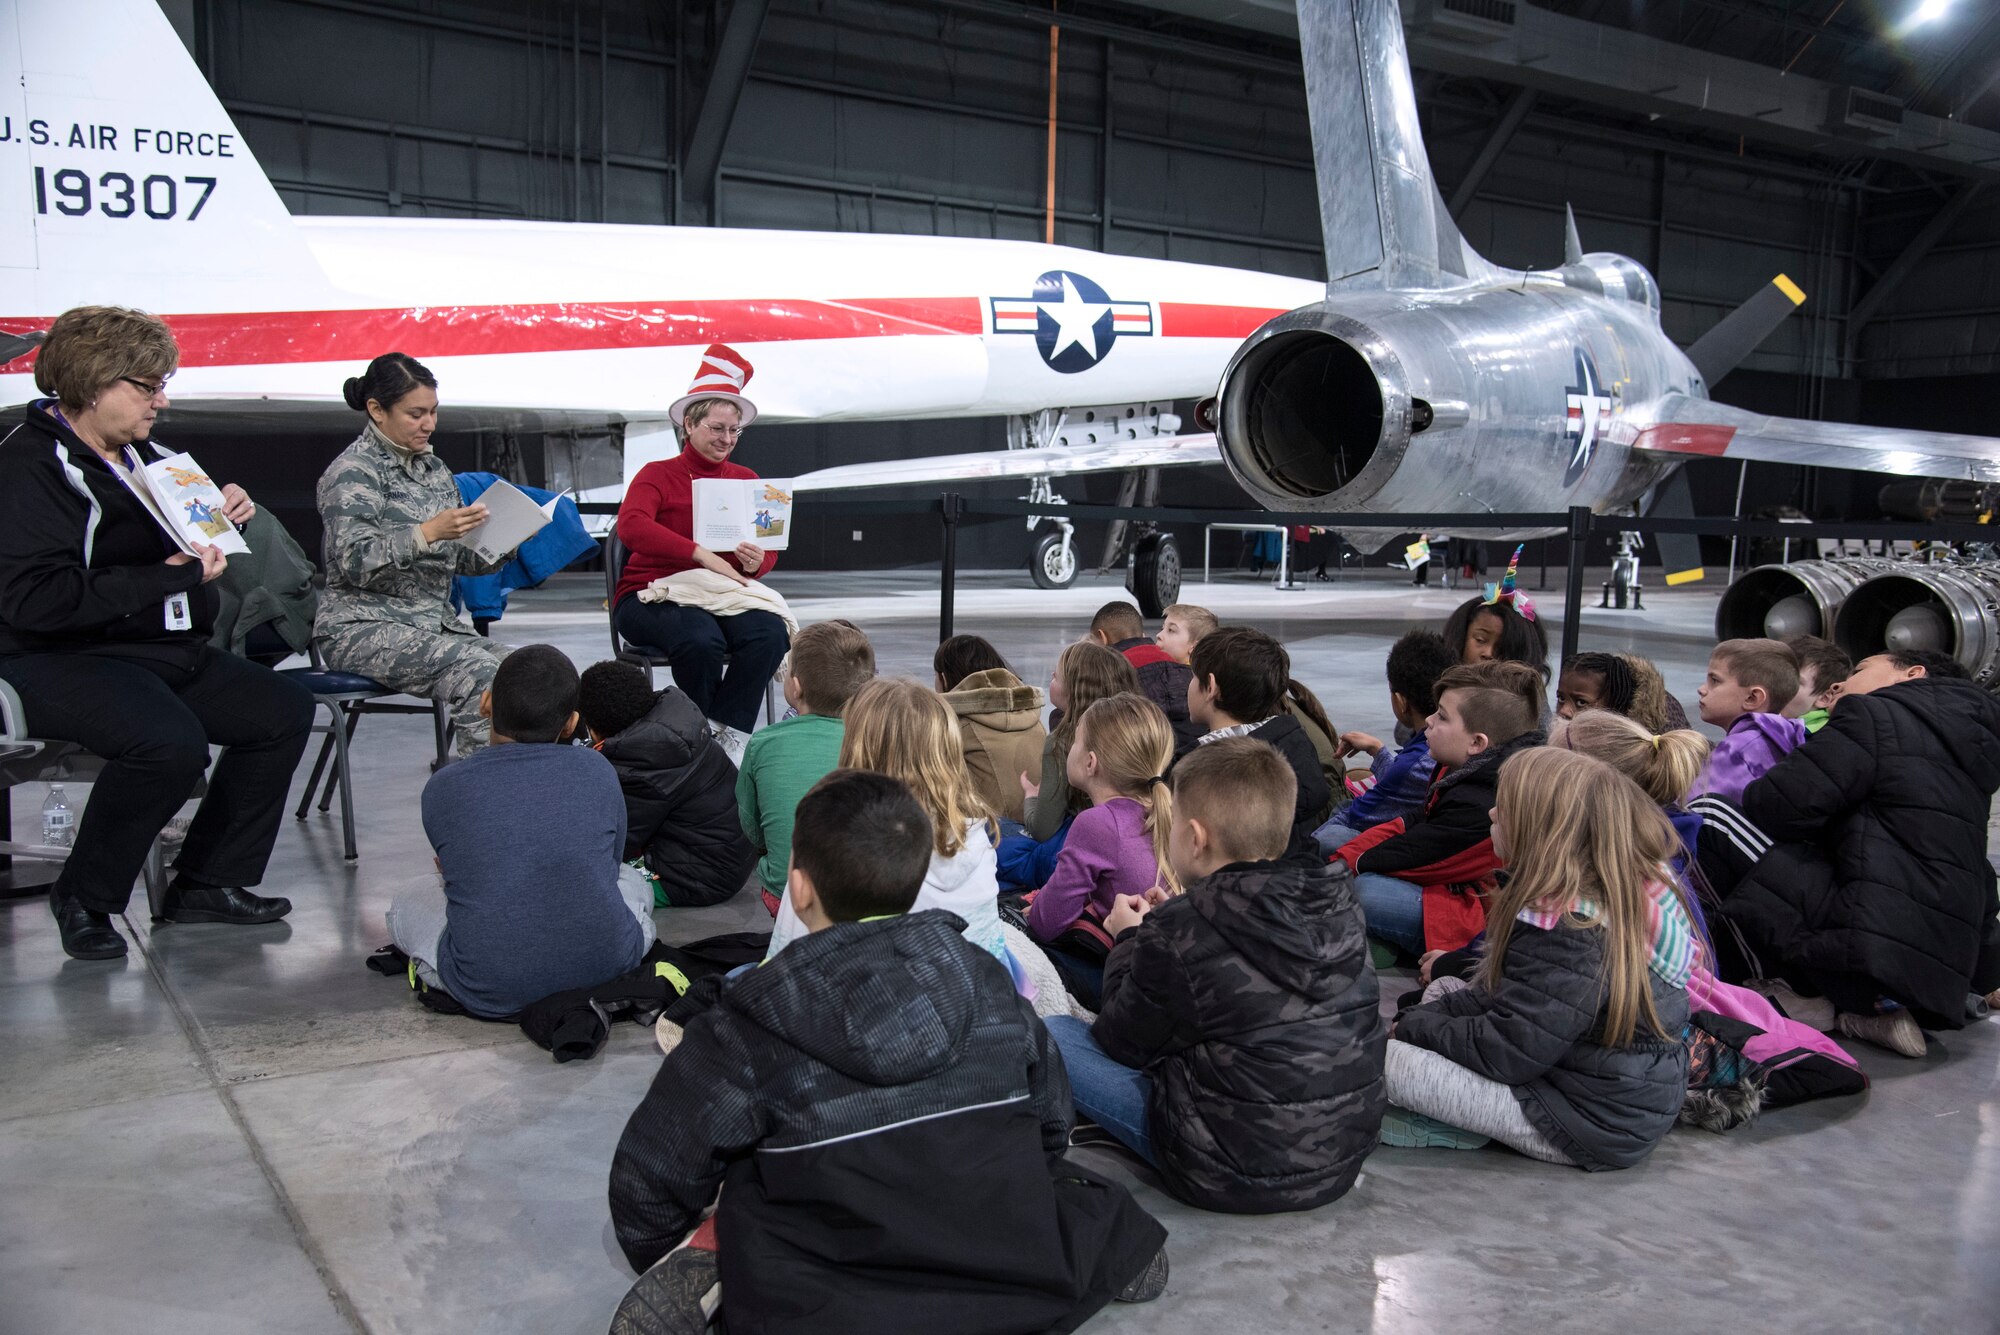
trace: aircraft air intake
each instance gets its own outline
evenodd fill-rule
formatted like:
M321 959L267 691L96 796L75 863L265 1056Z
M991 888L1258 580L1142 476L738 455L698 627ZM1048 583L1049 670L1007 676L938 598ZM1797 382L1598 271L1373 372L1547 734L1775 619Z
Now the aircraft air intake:
M1225 372L1216 409L1216 433L1222 456L1241 485L1270 509L1330 509L1362 505L1388 481L1407 446L1414 416L1429 425L1429 406L1415 413L1393 351L1362 324L1311 306L1271 322L1241 348Z

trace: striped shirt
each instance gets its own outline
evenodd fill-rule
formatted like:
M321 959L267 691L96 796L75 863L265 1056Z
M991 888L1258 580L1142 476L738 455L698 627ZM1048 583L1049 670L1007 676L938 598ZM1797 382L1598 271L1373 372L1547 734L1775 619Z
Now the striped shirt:
M1673 890L1671 873L1662 866L1661 878L1648 884L1650 947L1649 969L1671 986L1685 987L1696 959L1696 932L1679 895ZM1597 917L1600 910L1590 899L1579 897L1567 905L1523 908L1516 919L1545 930L1553 930L1567 914L1587 920Z

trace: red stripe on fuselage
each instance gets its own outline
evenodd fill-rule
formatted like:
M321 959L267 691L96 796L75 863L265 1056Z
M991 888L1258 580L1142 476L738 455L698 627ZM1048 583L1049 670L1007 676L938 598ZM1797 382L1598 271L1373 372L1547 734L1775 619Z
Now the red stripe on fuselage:
M1663 424L1646 428L1638 433L1633 445L1634 449L1718 457L1724 456L1736 432L1735 427L1707 424Z
M982 299L938 297L840 300L722 300L673 303L596 302L174 315L164 317L180 343L181 366L260 365L367 360L390 348L421 358L584 351L650 347L926 335L978 336L984 332ZM1162 333L1187 337L1240 337L1278 312L1251 308L1162 304L1162 313L1181 312ZM53 317L0 317L0 331L21 332L47 328ZM0 372L25 372L34 360L32 353L0 367Z

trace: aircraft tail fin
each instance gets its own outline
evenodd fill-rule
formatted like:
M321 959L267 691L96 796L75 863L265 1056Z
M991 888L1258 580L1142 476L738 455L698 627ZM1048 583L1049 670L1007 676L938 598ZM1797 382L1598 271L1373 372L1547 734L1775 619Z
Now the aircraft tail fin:
M1780 274L1700 337L1686 352L1710 388L1745 359L1806 299L1806 294L1784 274Z
M1577 266L1583 263L1584 255L1572 205L1565 204L1565 266Z
M1419 126L1414 90L1397 0L1302 0L1297 7L1316 168L1329 289L1374 288L1445 289L1491 273L1491 267L1466 244L1436 187Z
M0 41L0 175L24 183L23 208L0 211L0 315L18 329L26 317L48 318L73 305L96 302L145 307L161 312L224 311L254 306L253 289L268 303L272 279L287 280L301 296L324 288L324 276L274 188L155 0L0 0L0 28L17 40Z

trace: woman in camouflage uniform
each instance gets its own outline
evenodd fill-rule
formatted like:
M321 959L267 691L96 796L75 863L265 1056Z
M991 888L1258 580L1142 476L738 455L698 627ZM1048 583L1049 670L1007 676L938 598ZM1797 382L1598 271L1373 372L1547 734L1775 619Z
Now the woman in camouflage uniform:
M484 504L462 505L452 472L429 448L437 417L436 380L426 368L403 353L387 353L371 362L365 375L346 380L343 393L349 406L369 416L360 436L331 463L318 482L317 501L324 527L323 563L326 581L314 633L329 668L364 675L393 690L450 703L457 754L464 755L488 743L491 725L479 714L479 701L507 648L482 638L457 613L450 600L452 577L493 573L507 558L489 565L458 541L488 516Z

